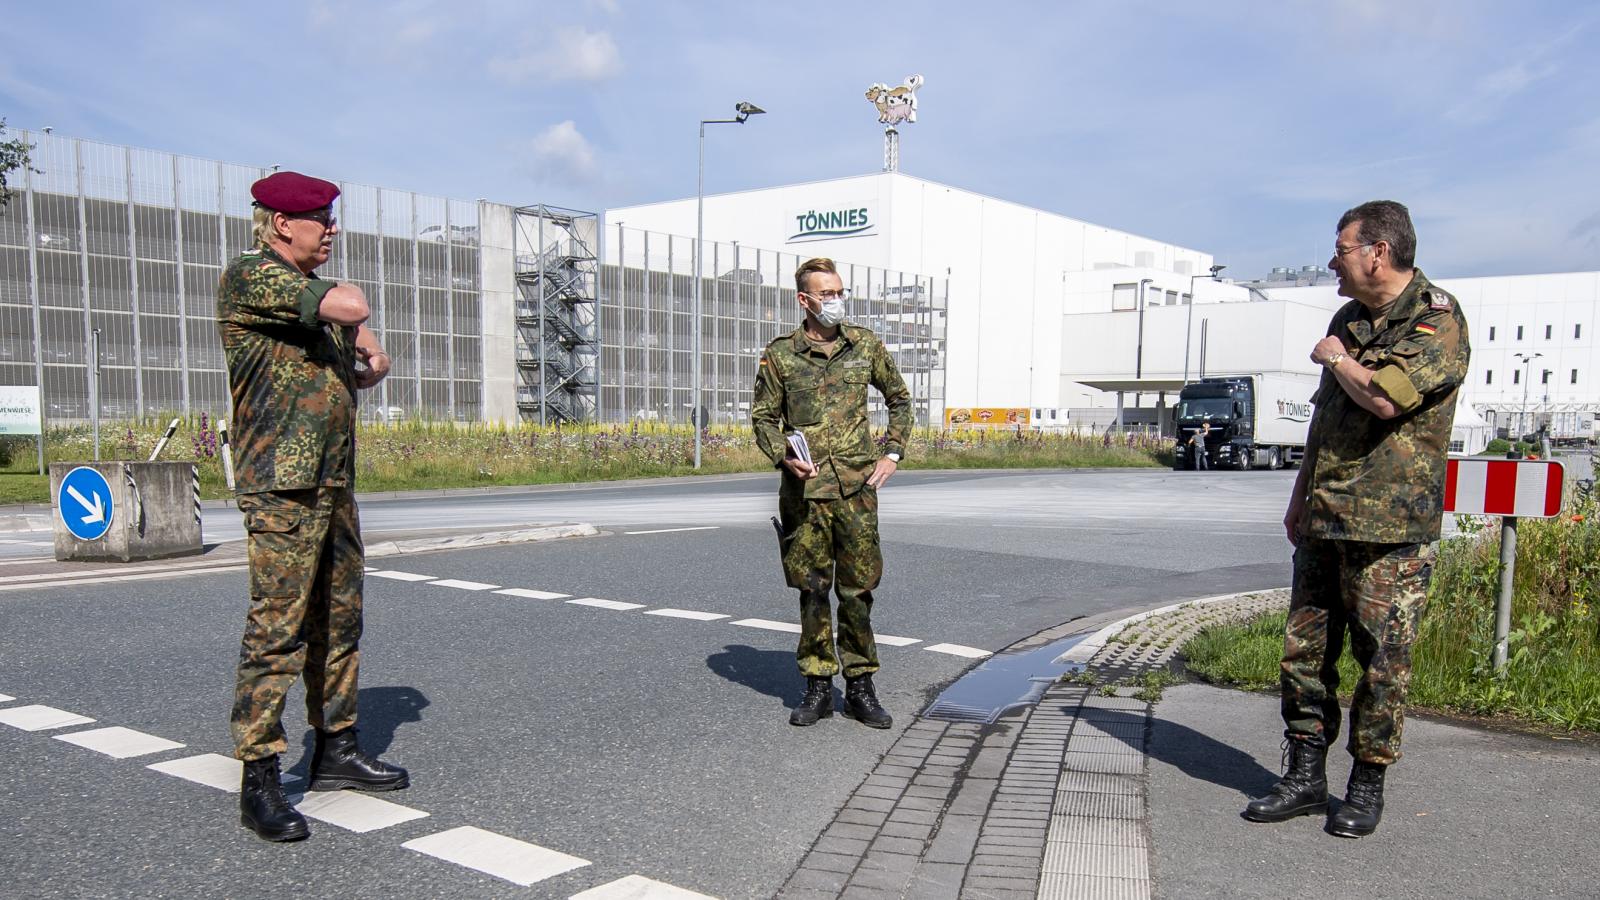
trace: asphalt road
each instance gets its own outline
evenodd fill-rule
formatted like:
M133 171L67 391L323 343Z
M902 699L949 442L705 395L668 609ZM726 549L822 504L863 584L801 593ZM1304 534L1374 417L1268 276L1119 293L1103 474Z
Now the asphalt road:
M412 770L413 788L381 798L428 815L361 834L315 820L309 842L269 846L237 826L234 796L145 767L202 753L229 754L226 725L247 581L243 572L17 591L0 595L0 694L14 696L0 710L38 703L98 720L34 732L0 725L0 857L10 885L29 896L266 896L306 890L357 897L568 896L631 875L721 897L769 897L903 726L982 651L997 651L1046 627L1097 612L1287 583L1289 550L1278 523L1293 472L1195 473L1148 470L1062 473L902 473L881 496L886 573L874 618L881 638L909 640L881 647L880 697L897 718L896 729L877 732L838 717L806 730L787 726L787 709L801 686L792 658L797 609L776 568L771 476L364 502L362 519L369 531L587 521L606 531L596 538L384 558L369 576L361 687L363 744ZM469 825L588 862L524 887L402 847L406 841ZM52 737L117 725L187 745L120 760ZM287 712L290 778L304 774L304 718L298 689ZM225 536L227 525L207 519L208 540ZM511 588L567 596L551 598L497 593Z

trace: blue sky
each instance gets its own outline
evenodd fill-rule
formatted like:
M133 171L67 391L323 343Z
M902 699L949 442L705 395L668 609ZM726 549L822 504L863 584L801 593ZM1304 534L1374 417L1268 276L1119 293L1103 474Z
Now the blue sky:
M316 174L455 197L596 209L694 195L697 120L725 116L744 98L770 111L741 127L713 128L707 142L708 193L874 172L881 166L881 127L862 93L869 84L923 74L918 124L902 127L903 172L1214 253L1234 277L1256 277L1272 266L1326 262L1338 214L1361 200L1392 197L1410 205L1419 231L1419 264L1437 277L1600 269L1600 4L1442 0L1287 0L1252 2L857 3L684 2L680 0L294 0L259 3L168 2L16 3L6 11L7 52L0 60L0 113L14 129L53 125L57 133L243 163L280 164Z

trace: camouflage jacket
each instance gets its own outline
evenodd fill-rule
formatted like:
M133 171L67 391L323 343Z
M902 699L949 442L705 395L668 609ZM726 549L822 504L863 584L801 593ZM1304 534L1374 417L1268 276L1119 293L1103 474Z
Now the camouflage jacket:
M803 326L772 341L763 352L758 368L751 414L757 445L779 467L787 451L786 432L799 431L805 435L813 461L821 469L817 476L803 482L803 492L807 499L834 499L850 496L859 491L882 453L904 453L912 422L911 395L891 356L880 340L869 329L843 324L829 353L808 341ZM890 413L887 437L881 452L873 439L868 421L867 390L869 383L881 393ZM784 470L784 491L801 491L802 482Z
M237 492L241 494L328 486L354 487L354 427L355 414L354 349L353 332L318 320L318 304L335 283L302 273L271 250L259 248L237 257L223 272L217 296L218 327L227 362L233 409L233 438L237 453Z
M1470 353L1467 325L1455 297L1428 282L1420 269L1377 324L1362 303L1351 300L1334 315L1327 334L1341 338L1349 356L1373 372L1373 381L1401 411L1387 421L1360 407L1327 370L1315 395L1310 437L1315 455L1303 532L1312 537L1386 543L1420 543L1439 538L1448 446L1459 388L1466 375Z

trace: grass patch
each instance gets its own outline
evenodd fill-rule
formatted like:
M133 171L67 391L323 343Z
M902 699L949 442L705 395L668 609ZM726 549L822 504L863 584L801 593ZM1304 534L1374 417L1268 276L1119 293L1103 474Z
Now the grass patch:
M1600 732L1600 619L1595 611L1600 592L1600 514L1593 499L1570 496L1560 519L1520 521L1508 664L1503 677L1496 677L1492 668L1493 622L1498 585L1499 520L1463 521L1463 535L1441 543L1419 636L1413 654L1413 679L1409 695L1412 706L1460 715L1505 718L1571 731ZM1259 690L1276 690L1286 614L1277 611L1246 623L1205 628L1185 645L1188 669L1209 681ZM1354 685L1358 671L1347 650L1340 664L1342 696Z
M357 430L357 487L364 492L567 483L686 475L773 471L770 463L756 446L750 428L712 428L702 434L702 468L693 469L694 433L691 427L640 423L622 425L548 426L413 422L390 425L360 425ZM1145 467L1170 465L1170 442L1136 436L1111 442L1101 437L974 429L943 431L919 429L911 436L903 469ZM229 497L222 471L216 422L203 415L185 419L160 459L198 464L203 498ZM48 503L48 476L39 476L33 439L0 439L0 504ZM102 460L147 460L171 416L128 422L102 423L99 445ZM88 425L48 428L45 463L93 460L95 443Z
M1165 668L1157 668L1146 671L1131 681L1131 685L1139 689L1133 694L1134 698L1145 702L1154 703L1159 701L1165 688L1180 683L1178 678Z

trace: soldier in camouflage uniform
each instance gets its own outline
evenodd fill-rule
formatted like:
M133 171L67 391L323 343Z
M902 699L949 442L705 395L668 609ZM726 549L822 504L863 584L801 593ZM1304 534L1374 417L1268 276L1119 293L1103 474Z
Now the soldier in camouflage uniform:
M303 672L309 723L317 730L311 766L311 790L393 790L408 786L408 773L362 753L355 734L364 555L354 495L354 429L357 389L375 386L389 371L389 359L365 324L369 307L359 288L317 278L315 268L327 261L338 228L330 207L339 190L331 182L283 171L253 184L256 248L235 259L222 275L217 302L218 325L228 365L238 457L237 490L247 532L252 600L241 647L231 724L236 757L244 763L240 802L242 823L269 841L298 840L310 834L303 817L286 802L280 783L279 756L288 746L280 720L288 689Z
M870 330L842 323L848 295L831 259L806 260L796 271L797 298L806 315L802 326L768 344L761 358L755 383L752 421L758 445L782 472L779 496L782 562L787 583L800 591L801 630L796 659L808 685L789 722L805 727L832 713L832 676L842 669L846 680L846 711L859 721L874 728L889 728L893 720L877 700L871 675L880 668L870 618L874 589L881 579L882 565L877 522L878 490L894 473L903 454L912 422L910 393L886 347ZM889 410L889 428L880 451L867 419L868 384L879 390ZM796 457L787 443L786 432L802 432L810 449L810 465ZM829 594L832 587L838 594L837 655Z
M1339 293L1353 299L1339 310L1310 356L1326 369L1317 393L1305 458L1284 519L1288 537L1295 544L1293 585L1281 669L1282 708L1288 742L1288 771L1266 796L1251 801L1243 815L1250 820L1272 822L1328 809L1325 757L1340 728L1337 664L1346 631L1363 675L1354 688L1348 749L1354 760L1344 803L1328 817L1327 831L1347 838L1373 833L1382 815L1385 768L1399 759L1405 697L1411 674L1411 650L1423 611L1442 514L1447 449L1458 391L1468 369L1468 328L1456 299L1430 282L1414 265L1415 235L1406 207L1391 201L1374 201L1349 210L1340 221L1331 266L1339 276Z

